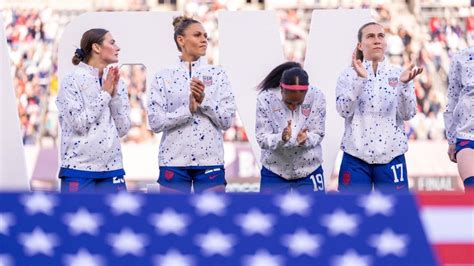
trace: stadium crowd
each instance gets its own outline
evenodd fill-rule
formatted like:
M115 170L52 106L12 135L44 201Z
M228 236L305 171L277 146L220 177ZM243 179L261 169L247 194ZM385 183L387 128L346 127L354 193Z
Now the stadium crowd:
M387 51L390 59L394 64L404 65L414 61L425 69L421 77L415 81L418 112L415 118L405 125L410 139L428 140L440 140L445 138L442 114L446 105L447 76L451 56L460 49L474 44L474 13L472 7L466 7L459 12L459 7L440 7L441 11L437 13L430 9L410 10L408 5L403 1L395 1L398 5L388 1L360 1L355 4L329 4L321 8L370 8L374 19L386 26ZM58 10L49 8L41 9L11 9L1 10L6 26L6 34L10 52L14 85L24 144L34 144L41 143L41 139L49 137L55 141L57 137L57 112L54 102L58 87L56 55L58 40L66 24L78 15L89 10ZM124 141L139 143L152 139L153 135L147 128L145 108L146 104L145 89L146 71L144 66L122 66L121 75L128 87L131 109L132 128ZM306 41L309 29L312 8L300 7L296 8L279 8L275 9L281 23L281 33L285 54L288 60L303 62L306 48ZM218 1L208 5L206 1L186 1L181 11L200 20L210 35L208 58L211 63L218 63L218 24L217 15L219 10L234 10L245 9L244 5L237 5L231 1ZM225 134L226 141L246 141L247 137L240 120L236 119L235 123ZM133 1L135 10L153 10L145 2ZM426 4L431 1L422 1Z

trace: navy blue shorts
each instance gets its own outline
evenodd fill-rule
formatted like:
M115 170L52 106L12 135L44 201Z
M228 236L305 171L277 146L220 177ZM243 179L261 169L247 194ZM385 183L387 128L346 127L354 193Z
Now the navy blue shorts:
M195 167L174 167L162 166L160 170L158 182L161 186L186 193L190 193L192 186L195 193L199 193L216 186L224 185L224 187L227 183L225 179L225 170L223 166Z
M73 177L61 176L61 192L64 193L109 193L121 191L126 191L126 185L125 180L123 176L112 177L106 178L93 178L77 177Z
M406 163L404 155L399 155L387 164L370 164L356 157L344 152L339 174L339 179L338 189L340 192L355 193L368 193L373 190L389 193L409 193L408 179Z
M474 149L474 141L472 140L460 139L456 139L456 141L455 154L456 154L463 149L467 148Z
M299 192L308 193L315 193L313 192L324 193L325 191L323 170L321 166L313 172L307 176L302 178L290 180L284 178L274 173L268 169L264 167L262 167L261 173L260 192L265 193L277 193L295 190Z

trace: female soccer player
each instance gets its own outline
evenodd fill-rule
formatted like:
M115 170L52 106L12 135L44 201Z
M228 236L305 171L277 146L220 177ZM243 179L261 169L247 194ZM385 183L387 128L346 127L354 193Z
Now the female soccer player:
M449 143L448 154L451 161L457 162L459 174L463 180L465 189L474 189L474 47L470 47L461 51L453 57L448 80L448 103L445 115L444 115L446 134Z
M362 26L358 32L358 43L352 59L352 66L344 70L338 78L336 90L336 107L338 112L345 120L345 130L341 146L344 152L339 174L339 191L346 192L368 192L373 189L388 192L409 192L408 179L404 154L408 150L407 138L404 131L403 121L411 119L416 113L416 101L412 79L422 72L422 68L416 67L412 64L406 69L391 65L385 55L386 43L384 30L382 26L372 21Z
M148 115L150 126L155 133L163 132L159 153L159 161L160 171L158 181L161 191L190 193L193 187L194 192L210 191L225 191L226 182L225 178L223 140L223 130L230 128L235 112L234 96L226 72L220 67L208 65L203 57L206 53L207 45L207 35L201 23L191 18L183 17L178 17L173 20L174 30L174 40L181 54L176 65L161 71L155 75L151 85L150 100L148 106Z
M76 49L72 62L78 66L74 71L66 76L62 81L56 102L59 112L59 119L61 127L61 165L59 173L62 192L110 192L122 190L126 190L122 160L120 137L126 135L130 127L128 94L124 84L120 79L117 67L106 67L109 65L118 62L118 54L120 50L110 32L104 29L90 29L84 33L81 39L80 49Z
M262 165L260 191L266 193L296 190L303 192L325 192L324 184L323 171L321 166L322 160L321 142L324 136L325 126L325 98L322 92L316 88L309 85L308 75L298 63L288 62L278 66L269 73L258 87L261 91L257 97L256 131L257 140L262 150L261 161Z

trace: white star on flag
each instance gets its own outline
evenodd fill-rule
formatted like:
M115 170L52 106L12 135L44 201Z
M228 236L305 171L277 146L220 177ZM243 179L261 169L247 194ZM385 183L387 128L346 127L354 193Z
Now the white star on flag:
M305 254L309 256L316 256L322 243L322 237L315 235L309 234L307 230L300 227L295 233L290 235L286 235L282 237L282 242L289 250L291 255L296 257Z
M172 234L172 233L177 235L182 236L186 233L186 227L190 224L191 220L188 215L178 213L173 210L175 209L167 208L160 214L154 214L150 215L150 219L149 220L151 224L155 227L157 232L161 235Z
M277 196L274 204L280 208L283 215L288 216L293 214L297 214L301 216L305 216L309 214L312 201L310 197L302 195L296 192L289 192L281 196Z
M21 203L25 206L27 214L32 215L38 213L43 213L49 215L53 215L53 208L57 205L57 201L55 197L38 192L35 192L30 195L26 195L21 198Z
M191 204L196 208L199 215L203 215L214 214L218 216L222 216L225 215L228 200L225 196L214 193L205 193L191 197Z
M79 210L75 213L69 213L65 214L63 220L65 224L69 226L69 231L74 235L78 235L82 233L86 233L94 236L98 234L98 227L103 224L103 217L99 214L94 214L90 213L87 209L83 208L79 208Z
M327 227L331 235L346 234L352 236L355 234L360 220L358 216L354 214L347 214L344 210L340 209L336 209L332 214L328 215L324 215L322 218L321 224Z
M91 255L87 249L80 248L77 254L65 255L64 257L64 261L65 265L72 266L99 266L104 265L104 259L99 255Z
M240 214L236 216L235 223L241 226L243 231L247 235L251 235L256 234L267 235L271 234L275 219L272 215L268 214L264 214L258 209L253 208L246 214Z
M135 234L132 230L128 228L124 228L117 234L109 234L107 241L109 245L113 247L115 252L117 256L122 256L126 254L131 254L137 256L142 256L144 253L144 248L148 243L148 237L144 234Z
M14 264L13 258L9 255L5 254L0 254L0 265L3 266L13 266Z
M157 266L191 266L195 264L194 261L195 261L193 257L189 255L185 255L174 249L170 249L172 250L168 250L166 254L162 255L158 255L154 256L154 265Z
M111 208L114 215L120 215L126 213L133 215L139 215L140 211L143 201L142 197L137 196L127 192L119 192L121 193L111 195L107 198L107 202Z
M283 264L283 260L282 256L276 255L272 255L266 250L259 249L255 254L256 255L244 256L243 259L243 265L248 266L278 266Z
M231 254L233 246L236 242L235 237L229 234L228 235L224 234L218 229L211 229L207 234L201 235L197 235L195 239L196 244L200 246L202 250L202 253L206 256L210 256L214 255L219 254L223 256L227 256Z
M374 192L362 197L358 202L361 207L365 208L365 212L367 216L372 216L379 213L389 217L393 212L393 208L395 203L393 197L386 195L384 195L379 192Z
M408 240L408 236L404 235L398 235L394 233L391 229L387 228L380 234L371 236L368 241L370 245L377 249L377 256L385 256L391 254L401 257L406 254L406 248Z
M363 256L358 254L355 250L352 249L347 251L342 255L340 256L335 256L333 259L333 266L366 266L370 265L371 261L371 260L370 256Z
M31 234L27 234L23 233L19 235L19 241L24 247L24 251L26 255L31 256L37 254L43 254L49 256L53 256L54 254L53 250L55 246L59 246L59 241L55 234L48 234L44 232L40 227L36 227Z
M15 222L15 218L12 214L8 213L0 213L0 234L8 235L9 233L9 227L11 227Z

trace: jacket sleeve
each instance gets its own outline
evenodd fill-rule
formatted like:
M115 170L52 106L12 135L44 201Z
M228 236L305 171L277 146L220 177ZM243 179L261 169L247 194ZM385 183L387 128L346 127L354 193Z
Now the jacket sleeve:
M414 88L414 84L413 80L408 83L404 83L400 81L398 87L398 92L399 92L397 100L398 101L397 106L397 116L403 120L408 120L412 118L416 115L416 97Z
M165 85L165 79L161 74L156 75L151 84L150 91L150 99L148 103L148 118L150 126L153 132L157 133L170 130L174 128L190 122L192 118L192 115L189 109L189 105L183 105L179 107L173 111L168 111L168 104L165 95L166 86Z
M121 79L118 84L117 91L116 95L111 99L109 106L110 106L111 114L113 118L120 137L122 137L126 135L130 129L131 125L130 116L130 105L128 96L128 92L126 88L125 84Z
M461 66L458 61L456 56L450 67L448 79L448 102L444 116L446 136L449 144L454 144L456 141L456 127L459 122L457 118L454 114L454 112L458 104L460 92L462 90L461 75Z
M275 122L271 120L270 115L270 109L269 105L264 98L264 94L260 93L257 99L256 116L256 125L255 129L257 142L261 148L261 149L274 150L281 147L285 144L282 138L282 132L274 133L272 125Z
M235 105L235 101L231 86L229 80L225 71L221 70L217 73L218 81L216 95L206 95L203 101L199 107L199 110L205 115L219 128L223 130L230 128L234 117L236 108Z
M111 99L110 94L103 90L99 91L94 101L87 105L85 103L80 89L73 75L68 75L63 80L56 100L56 104L58 108L60 118L64 120L66 124L72 127L74 131L81 135L83 135L87 133L91 125L98 120L109 103Z
M353 116L355 107L359 96L362 92L367 82L367 78L361 78L357 76L351 75L348 69L339 76L336 87L336 108L339 114L344 118L348 118Z
M326 102L323 92L318 92L315 96L312 104L312 108L310 113L306 121L305 127L308 129L307 134L307 139L303 146L303 147L308 148L313 148L319 145L323 139L325 132L326 103Z

